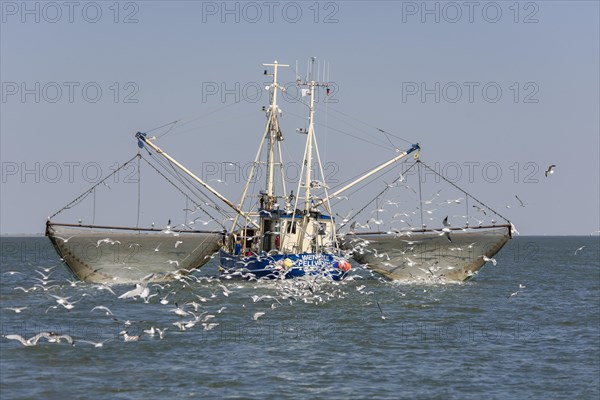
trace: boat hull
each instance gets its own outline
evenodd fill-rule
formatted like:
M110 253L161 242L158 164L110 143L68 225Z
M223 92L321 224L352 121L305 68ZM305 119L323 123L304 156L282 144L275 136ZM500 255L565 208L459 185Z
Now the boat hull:
M344 261L339 257L326 253L275 254L271 255L264 253L260 255L245 256L232 254L220 248L219 255L222 274L238 274L245 277L249 276L258 278L279 279L284 279L295 278L307 275L321 276L335 280L341 280L346 276L349 269L349 263Z
M389 279L411 281L464 281L475 275L486 262L484 258L491 258L500 250L511 237L510 225L483 229L454 230L450 234L450 240L446 235L435 232L412 233L408 236L400 234L375 233L349 234L344 237L343 247L352 251L352 256L355 260Z
M69 269L77 278L85 282L106 283L124 283L137 282L153 273L151 281L166 281L174 279L178 274L185 275L198 268L210 260L210 256L218 249L222 234L218 232L184 231L165 233L159 230L145 229L48 224L46 234Z

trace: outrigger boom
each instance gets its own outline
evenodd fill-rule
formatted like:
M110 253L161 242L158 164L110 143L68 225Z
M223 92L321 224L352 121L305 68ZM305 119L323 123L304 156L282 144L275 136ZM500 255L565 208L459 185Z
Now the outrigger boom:
M413 144L411 148L403 152L399 155L386 162L371 170L363 175L327 197L327 198L319 200L315 205L315 207L320 205L327 201L332 199L347 190L366 179L392 164L400 160L412 152L420 150L419 143Z
M156 153L161 155L179 168L197 182L208 190L231 208L238 214L246 219L255 226L259 228L259 225L251 219L249 218L248 214L243 211L205 182L190 171L185 167L170 156L147 138L145 133L137 132L135 136L139 140L139 145L141 148L145 144L152 148Z

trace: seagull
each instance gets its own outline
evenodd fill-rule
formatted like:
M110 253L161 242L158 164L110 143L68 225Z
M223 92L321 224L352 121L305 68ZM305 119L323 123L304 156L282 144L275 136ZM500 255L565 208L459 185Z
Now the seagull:
M37 286L33 286L28 289L26 289L22 286L18 286L13 290L21 290L26 293L33 292L34 292L38 289Z
M228 297L231 292L230 291L227 287L223 285L219 285L223 290L223 295L227 297Z
M90 312L98 309L99 310L104 310L106 315L113 315L112 311L107 307L102 305L98 306L95 306Z
M129 291L124 293L117 298L121 299L132 298L139 297L146 298L150 295L148 286L147 288L148 281L152 278L154 274L150 274L143 278L142 279L142 283L136 283L135 288Z
M179 240L175 242L175 248L176 248L181 244L184 242Z
M203 324L202 322L203 329L208 331L213 329L220 324L218 323L210 323L204 322Z
M72 302L59 303L61 305L65 308L65 309L70 310L74 308L75 308L74 304L79 302L80 300ZM58 302L58 300L56 301Z
M512 293L511 293L509 297L510 298L515 296L519 294L519 291L517 291Z
M78 340L78 342L79 342L87 343L92 345L96 348L100 348L103 347L104 343L109 342L107 341L113 340L110 338L100 342L95 342L87 340Z
M4 309L14 311L16 313L20 313L24 310L28 308L27 306L23 307L4 307Z
M156 328L157 333L158 331L159 337L161 340L164 339L165 332L168 330L168 327L163 329L162 330L158 328Z
M256 321L257 320L266 313L262 312L256 312L252 317L252 319Z
M516 199L520 202L520 206L523 207L527 206L526 205L517 195L515 195Z
M442 228L443 235L445 235L447 239L451 242L452 242L452 239L450 237L450 231L451 233L450 226L451 226L448 221L448 216L446 216L442 222L444 226L443 230Z
M583 246L579 247L579 248L575 250L574 254L575 256L578 252L583 250L586 246Z
M167 260L167 264L168 263L171 265L175 264L178 268L179 264L179 261L175 260Z
M2 274L5 274L12 275L19 274L23 275L23 273L18 271L7 271Z
M68 343L73 346L75 345L74 342L73 338L70 336L65 334L61 335L50 333L47 337L48 342L55 343L61 343L62 338L63 339Z
M125 342L130 342L137 341L141 338L140 337L139 335L129 335L127 331L122 331L118 334L123 336Z
M463 197L459 197L461 198L453 199L448 199L444 202L438 204L440 205L445 204L450 204L454 203L457 204L461 204L461 202L463 199Z
M67 243L70 239L76 236L77 235L73 235L67 238L66 239L59 236L54 236L58 239L62 240L64 242L62 243ZM46 272L48 272L47 270Z
M545 172L545 177L549 177L547 176L550 175L554 173L554 168L557 166L553 164L548 167L548 168Z
M363 225L355 221L351 226L350 228L353 232L356 228L365 229L370 229L370 227L367 222L365 225Z
M28 339L24 339L21 335L15 334L4 335L5 338L9 340L17 340L22 344L25 346L35 346L41 337L48 338L48 337L53 334L50 332L42 332Z
M155 335L156 331L156 330L153 326L151 327L152 328L142 331L146 334L152 337Z
M201 219L201 217L199 217L189 222L189 225L193 225L197 221L201 222L203 225L207 225L211 222L210 220L206 221Z
M215 181L219 183L222 183L228 186L228 185L224 180L218 179L210 179L209 182L211 181Z
M176 308L168 310L171 312L173 312L177 315L182 316L186 316L190 315L190 313L177 305L175 302Z
M487 216L487 214L484 209L476 205L471 206L477 209L477 210L481 212L485 215Z
M69 303L69 301L70 297L62 297L54 295L50 295L54 298L55 298L57 303L61 305L64 305Z
M514 234L518 235L520 234L514 225L514 224L511 223L510 226L511 224L511 233L515 233Z
M173 289L172 291L168 292L165 296L160 299L160 303L163 305L165 305L169 303L169 300L167 299L170 294L173 293Z
M39 274L42 278L42 280L46 281L50 279L51 274L45 275L42 271L38 270L34 271Z
M96 289L100 291L101 290L105 290L111 293L116 296L116 293L108 286L101 284L97 286Z
M485 255L482 256L482 257L485 262L491 261L494 267L495 265L496 267L497 262L494 258L490 258Z
M96 247L98 247L103 243L107 243L111 245L117 244L115 243L121 244L121 242L117 240L111 240L110 238L106 238L97 241Z
M180 321L176 321L178 322L174 322L173 325L178 327L180 330L181 331L185 331L186 329L186 324Z
M385 320L386 318L380 305L378 301L377 303L378 307L380 311L382 320Z

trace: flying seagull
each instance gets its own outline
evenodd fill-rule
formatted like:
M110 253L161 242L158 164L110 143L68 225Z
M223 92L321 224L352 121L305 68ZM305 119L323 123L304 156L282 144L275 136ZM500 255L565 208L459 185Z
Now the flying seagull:
M484 209L476 205L471 206L477 209L477 210L481 212L486 216L487 216L487 214Z
M377 304L377 305L381 314L382 321L383 320L387 319L386 318L380 305L378 301Z
M449 222L448 221L448 216L446 216L442 222L443 222L444 228L442 229L443 235L445 235L447 239L451 242L452 242L451 238L450 237L450 231L451 233L450 226L451 226Z
M520 206L523 207L527 206L526 205L517 195L515 195L516 199L520 202Z
M549 168L545 171L545 175L547 178L549 174L553 174L554 172L554 170L553 169L557 166L553 164L548 167Z

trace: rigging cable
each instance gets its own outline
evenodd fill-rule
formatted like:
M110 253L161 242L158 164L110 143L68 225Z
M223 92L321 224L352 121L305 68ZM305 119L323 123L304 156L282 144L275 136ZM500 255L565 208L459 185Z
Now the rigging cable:
M89 189L77 197L58 211L51 215L47 220L50 220L57 215L63 211L69 209L78 204L93 191L98 186L117 173L135 159L141 155L137 154L136 155L117 168L110 174L105 178L101 180Z
M385 135L389 135L395 138L406 142L410 144L414 143L399 136L380 128L364 121L360 120L359 119L355 117L335 109L336 108L331 108L332 111L336 112L356 121L365 125L372 128L377 130Z
M178 186L154 165L148 161L145 157L141 158L156 171L160 175L166 180L182 194L186 197L191 199L189 195L187 194ZM224 229L224 226L207 211L194 201L193 200L194 205L203 212L209 217L221 225ZM188 187L182 182L185 187L193 193L196 194ZM171 174L173 173L169 170L165 169ZM164 169L166 167L161 165ZM152 154L150 155L154 158ZM215 210L218 212L220 210Z
M141 203L141 178L140 161L141 155L138 149L138 154L139 156L137 160L137 170L138 174L137 181L138 179L137 192L137 211L136 228L139 228L140 215Z
M470 197L480 204L488 209L498 216L503 219L508 223L510 223L510 221L505 217L490 207L461 188L433 169L423 162L419 160L416 161L421 164L426 168L431 171L438 176L439 176L448 183L457 189L462 192L467 196Z
M360 214L372 203L382 195L388 190L397 182L404 177L402 173L398 178L395 179L392 183L388 185L372 199L367 203L345 223L346 225L351 221L353 220ZM408 173L416 164L416 162L415 161L404 173L404 174ZM369 184L373 182L375 180L372 180ZM366 184L362 186L366 186Z
M423 218L423 211L422 190L422 184L421 182L422 178L422 174L421 163L417 159L418 168L419 198L419 205L421 224L421 229L425 229L426 226L425 226Z

